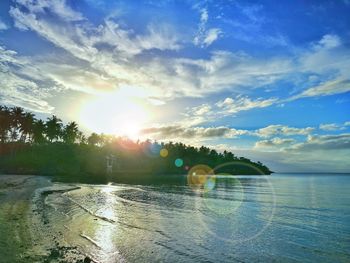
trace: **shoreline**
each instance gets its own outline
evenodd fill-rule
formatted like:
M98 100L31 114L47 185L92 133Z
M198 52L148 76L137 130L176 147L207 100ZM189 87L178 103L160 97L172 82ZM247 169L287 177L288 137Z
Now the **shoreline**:
M52 187L55 183L48 177L32 175L8 175L0 174L0 233L1 237L0 244L0 250L1 258L6 262L16 262L20 263L35 262L50 262L60 260L64 260L64 262L93 262L88 256L80 252L77 248L71 247L57 241L56 237L49 231L50 226L43 216L45 216L45 201L46 195L45 189Z
M49 178L52 182L71 183L99 184L107 184L111 182L114 183L137 185L187 185L187 174L165 174L141 172L117 172L110 174L88 174L84 173L74 174L49 175L31 174L30 175L23 173L8 173L0 172L0 176L4 175L9 177L14 176L27 176ZM228 175L230 179L232 176L268 176L270 175L254 174L240 174L238 175ZM221 180L225 177L220 176Z

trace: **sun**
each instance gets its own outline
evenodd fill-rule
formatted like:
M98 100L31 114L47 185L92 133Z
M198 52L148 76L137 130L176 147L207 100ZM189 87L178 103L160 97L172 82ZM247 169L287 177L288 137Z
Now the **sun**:
M80 109L79 118L82 125L86 128L93 132L117 135L118 136L126 136L132 139L136 139L140 136L139 132L143 128L145 123L150 119L150 112L142 102L137 98L129 96L121 91L101 95L97 95L94 99L85 103Z

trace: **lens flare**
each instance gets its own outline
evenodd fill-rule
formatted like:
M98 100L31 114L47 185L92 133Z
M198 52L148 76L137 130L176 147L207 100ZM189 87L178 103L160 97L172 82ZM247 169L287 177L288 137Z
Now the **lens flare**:
M263 172L254 166L243 162L236 161L222 164L212 169L211 173L216 175L207 175L203 186L205 190L201 192L201 198L196 199L196 208L202 211L208 211L216 219L212 221L205 220L199 213L199 221L207 233L218 239L226 242L237 243L246 242L257 238L268 228L273 219L276 207L276 197L274 188L268 176L265 176ZM267 188L262 195L253 195L249 189L249 182L252 180L259 180L260 184ZM259 177L249 176L232 175L231 173L239 168L243 166L251 168L257 171ZM230 226L240 226L245 224L249 225L250 231L245 232L241 232L239 227L231 227L225 228L225 232L218 232L218 224ZM188 177L189 185L196 186L200 185L201 180L190 177L199 171L191 169ZM249 211L251 217L263 218L262 224L250 225L251 221L244 216ZM250 199L255 199L262 204L256 207L251 207L249 202L243 202ZM227 173L223 174L218 171L230 171ZM230 191L227 191L227 184L229 184ZM200 174L206 174L202 170ZM238 209L242 210L242 213L237 211Z
M204 197L203 202L206 207L211 211L216 214L220 216L226 216L235 213L237 209L241 206L244 199L244 190L242 184L238 178L234 178L230 175L224 174L219 174L209 179L207 185L208 191L205 192L203 196ZM228 184L232 187L231 191L228 193L223 186L222 188L219 181L220 180L223 185ZM211 189L212 191L216 185L218 191L210 192ZM209 182L212 180L214 182Z
M206 191L204 192L208 192L214 189L216 184L216 176L214 175L210 177L209 177L204 184L204 188Z
M188 185L193 189L197 191L209 191L204 187L208 179L209 180L214 174L214 173L213 169L206 165L196 165L189 170L187 178Z
M183 165L183 160L179 158L178 157L175 161L175 166L178 167L182 167Z
M160 150L160 156L164 158L168 156L169 153L167 149L165 148L164 148Z

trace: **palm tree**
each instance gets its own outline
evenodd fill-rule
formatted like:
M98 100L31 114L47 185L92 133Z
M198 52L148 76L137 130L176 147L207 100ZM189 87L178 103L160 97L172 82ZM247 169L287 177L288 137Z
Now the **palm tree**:
M20 127L20 129L22 133L21 137L21 141L25 142L29 136L29 140L31 140L31 137L33 133L34 125L34 114L27 112L25 112L23 117L22 120Z
M24 112L23 108L19 107L13 107L11 111L12 123L11 123L12 128L10 132L11 132L10 136L12 141L16 141L18 137L19 133L19 130L22 123L23 122Z
M53 140L57 140L59 139L61 135L62 125L62 121L54 115L52 117L47 119L46 124L46 134L49 141L52 142Z
M77 123L73 121L73 122L68 123L64 128L62 132L62 137L64 142L67 143L71 144L73 143L77 140L79 135L79 131Z
M33 126L33 142L36 143L40 144L45 142L45 135L46 127L44 121L43 122L40 118L39 120L35 120Z
M1 143L5 143L8 137L8 134L11 129L11 121L10 110L5 106L0 106L0 141Z
M101 143L101 138L98 134L94 133L93 133L88 137L87 142L88 140L88 144L96 146L97 145Z
M79 143L82 144L87 144L87 139L83 132L79 131L78 133L78 137L77 138Z

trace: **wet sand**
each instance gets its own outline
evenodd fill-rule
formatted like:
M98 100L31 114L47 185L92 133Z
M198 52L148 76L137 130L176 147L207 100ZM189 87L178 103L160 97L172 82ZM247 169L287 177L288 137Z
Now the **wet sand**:
M61 241L58 241L57 233L50 233L50 229L49 222L45 221L45 216L42 202L45 191L40 190L53 185L47 177L16 175L0 175L0 248L1 262L5 263L22 262L92 262L86 256L75 248L68 246ZM67 189L61 189L63 192Z

